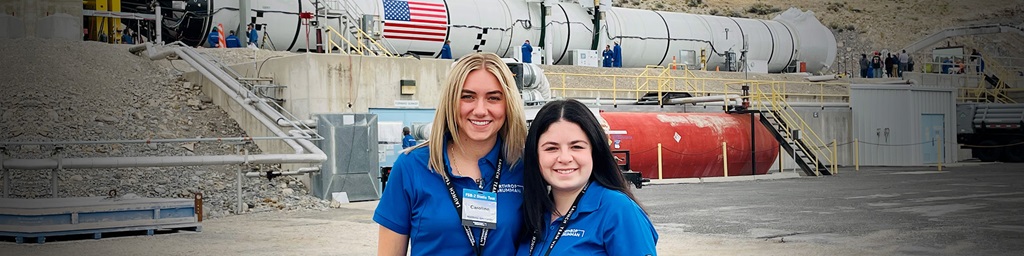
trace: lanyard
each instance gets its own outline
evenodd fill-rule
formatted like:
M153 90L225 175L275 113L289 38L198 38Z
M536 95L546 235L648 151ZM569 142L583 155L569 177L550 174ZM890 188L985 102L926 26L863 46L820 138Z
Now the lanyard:
M570 208L565 215L552 241L549 246L545 256L550 255L553 248L558 241L568 225L569 220L572 215L575 211L582 197L587 190L589 186L589 182L585 184ZM531 240L530 247L529 255L533 255L532 253L535 247L537 238L536 236L533 236Z
M488 233L488 229L483 229L481 232L480 242L478 245L475 240L470 227L463 225L463 227L466 233L471 246L472 246L476 255L478 256L482 255L482 250L485 245ZM462 205L449 178L445 175L441 175L444 181L450 194L452 201L457 213L461 216L462 209ZM500 175L502 168L502 159L499 157L495 174L492 181L491 192L497 193L499 185ZM480 184L481 188L482 190L482 184Z

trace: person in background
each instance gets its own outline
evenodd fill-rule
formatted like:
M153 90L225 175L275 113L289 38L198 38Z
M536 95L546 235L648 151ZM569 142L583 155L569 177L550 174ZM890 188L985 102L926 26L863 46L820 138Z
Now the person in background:
M122 43L125 44L134 44L134 41L131 34L131 30L130 29L126 29L122 31Z
M440 58L443 59L452 59L452 55L450 45L450 40L446 40L443 46L442 47L440 54Z
M533 49L531 45L529 40L525 40L524 44L521 46L522 54L522 62L525 63L532 63L532 57Z
M871 77L876 78L882 78L883 73L882 68L882 62L880 56L880 54L876 51L873 55L871 62L872 72Z
M403 135L402 140L402 148L405 149L416 145L416 141L414 137L411 135L411 131L409 127L403 127L403 132L402 130Z
M898 54L898 73L899 77L903 78L903 71L907 71L907 67L909 59L909 56L906 52L906 50L902 50L902 52Z
M894 77L895 73L893 72L893 68L894 60L891 53L887 53L886 56L887 56L884 60L884 70L886 77Z
M218 28L214 26L208 36L208 43L210 48L218 48L219 46L219 39Z
M613 66L616 67L622 67L621 46L620 48L619 42L615 41L614 43L613 52Z
M860 68L860 76L861 78L865 78L869 77L869 74L870 64L865 54L861 53L861 59L859 60Z
M410 255L513 255L516 250L516 239L522 226L520 211L522 203L522 155L526 132L526 125L522 99L508 66L495 53L473 53L459 59L450 71L438 105L428 141L407 149L395 161L384 191L372 218L379 224L378 255L395 256Z
M614 60L614 54L609 45L606 45L606 47L602 54L603 58L603 67L612 67L612 64Z
M941 65L942 74L951 74L950 71L951 73L952 62L951 57L946 57L942 58L942 67Z
M526 141L524 160L524 182L523 203L524 225L517 255L657 255L656 246L658 235L649 217L630 190L613 156L605 133L593 113L582 103L572 99L549 102L540 110L531 125Z
M251 23L247 25L247 31L248 35L247 36L248 44L249 46L258 47L258 41L259 35L253 24L252 25Z
M234 30L230 30L230 35L226 37L225 42L227 48L238 48L242 47L240 40L236 35Z

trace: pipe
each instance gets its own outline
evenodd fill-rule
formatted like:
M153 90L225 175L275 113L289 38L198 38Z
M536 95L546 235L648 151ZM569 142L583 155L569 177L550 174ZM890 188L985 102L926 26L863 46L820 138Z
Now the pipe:
M320 167L303 167L293 171L272 171L269 175L278 176L286 176L301 175L309 173L313 173L320 172ZM247 177L264 177L268 176L267 172L258 172L255 171L251 172L246 172L245 175Z
M293 139L293 137L289 136L287 137L240 137L218 138L187 138L165 139L130 140L115 140L93 141L36 141L14 142L0 142L0 145L17 145L21 146L28 145L71 145L102 144L140 144L163 143L199 142L243 142L261 140L270 140ZM314 131L308 133L315 133L315 130L310 129L305 131Z
M838 79L838 75L831 75L810 76L805 77L806 80L813 82L818 82L829 81Z
M849 103L839 102L789 102L788 105L794 107L837 107L848 108L850 107ZM719 107L723 105L721 102L707 102L705 103L698 103L699 106L714 106ZM751 103L754 105L754 102Z
M108 168L154 167L255 164L304 163L319 164L327 159L326 154L310 141L310 137L300 131L292 131L290 136L251 106L247 104L223 81L223 71L216 69L222 76L216 76L196 59L194 50L186 47L180 47L173 50L154 52L149 52L149 56L156 56L172 51L195 68L199 72L211 80L229 96L238 103L272 132L279 136L290 138L283 140L295 149L295 154L233 155L199 156L126 157L78 158L43 159L1 159L0 168L5 169L19 169L30 170L64 168L69 169ZM153 50L148 44L144 47L132 47L131 51L137 53L143 48ZM236 86L238 81L231 80ZM306 150L310 154L303 154Z
M304 163L319 164L326 160L326 155L308 154L265 154L263 155L250 155L246 156L238 155L192 156L131 157L105 157L50 159L10 159L4 161L4 168L9 169L34 170L54 169L58 166L68 169L111 168L157 167L221 165L255 164Z
M303 127L298 127L297 123L305 126L309 128L315 128L317 124L317 121L313 119L299 120L290 120L267 103L270 99L259 99L247 98L242 101L248 104L252 104L257 105L258 109L271 118L275 119L278 126L283 127L290 127L298 129L305 128Z
M226 94L240 105L255 118L259 121L273 133L278 136L285 137L290 137L276 126L276 122L272 122L258 111L248 104L244 104L244 100L223 81L216 78L205 66L201 66L189 52L195 52L189 48L178 48L179 55L184 60L197 69L197 71L201 73L208 78ZM301 146L293 140L287 139L283 141L295 150L295 154L302 154L304 151ZM259 106L264 104L257 103L256 105ZM217 71L224 72L217 69Z
M676 98L663 102L666 104L683 104L694 103L711 102L734 101L733 104L739 104L738 102L742 97L738 95L718 95L716 96L702 96L696 97ZM639 105L636 101L628 99L620 99L616 100L608 99L575 99L578 101L585 104L594 105Z
M277 120L277 124L282 127L293 127L297 126L294 124L298 123L310 128L315 128L317 124L317 121L312 119L302 120L289 120L282 118L278 119Z
M716 102L735 101L741 99L741 96L737 95L718 95L716 96L703 96L695 97L677 98L671 99L665 102L667 104L678 104L695 103L712 102Z

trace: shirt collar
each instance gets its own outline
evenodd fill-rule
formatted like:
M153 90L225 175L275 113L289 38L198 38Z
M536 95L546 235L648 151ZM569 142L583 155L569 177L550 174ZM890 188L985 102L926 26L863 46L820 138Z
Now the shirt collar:
M576 214L575 212L573 218L577 217L579 213L590 212L594 211L600 207L601 200L603 196L608 189L604 187L596 181L591 181L589 186L586 192L581 199Z

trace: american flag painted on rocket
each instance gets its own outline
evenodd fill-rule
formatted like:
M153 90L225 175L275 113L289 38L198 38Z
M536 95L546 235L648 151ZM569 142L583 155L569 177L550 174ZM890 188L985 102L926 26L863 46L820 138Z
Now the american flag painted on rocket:
M448 28L447 25L448 21L447 10L444 3L420 1L388 0L383 0L384 18L383 37L390 39L437 42L443 42L446 37Z

